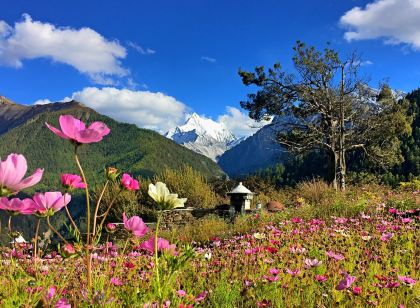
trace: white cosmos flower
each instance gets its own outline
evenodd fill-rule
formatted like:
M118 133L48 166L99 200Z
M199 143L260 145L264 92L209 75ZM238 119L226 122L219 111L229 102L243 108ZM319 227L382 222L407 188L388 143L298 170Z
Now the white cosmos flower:
M178 194L171 194L165 183L158 182L155 185L150 183L148 192L149 196L156 202L159 209L164 210L176 208L184 207L184 203L188 200L185 198L178 198Z

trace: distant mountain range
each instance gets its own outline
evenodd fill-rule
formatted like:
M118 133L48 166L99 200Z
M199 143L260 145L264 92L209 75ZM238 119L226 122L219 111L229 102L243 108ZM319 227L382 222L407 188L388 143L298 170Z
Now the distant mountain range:
M261 169L281 162L288 158L288 154L280 144L276 142L276 136L282 124L281 118L275 117L271 123L264 126L253 135L247 138L221 155L218 161L219 166L230 176L235 177L243 176Z
M194 112L186 121L184 124L168 131L165 135L168 138L196 152L206 156L215 161L217 161L219 156L223 154L227 150L233 147L242 141L244 138L236 138L234 135L223 123L219 123L209 119L201 117Z
M17 104L4 97L0 96L0 155L2 159L10 153L19 153L24 154L28 161L30 172L38 167L45 168L44 177L37 189L57 187L59 182L59 174L63 172L74 173L78 172L73 161L73 147L65 140L61 139L49 131L45 126L46 121L58 127L58 117L62 114L71 114L88 122L99 120L105 122L111 129L111 133L101 142L80 147L81 164L86 168L88 178L94 184L101 181L104 168L108 166L114 166L135 175L152 176L167 167L175 169L187 164L207 177L218 177L224 174L218 165L207 157L198 154L168 139L153 131L139 128L134 125L121 123L102 115L91 109L75 101L42 105L23 105Z

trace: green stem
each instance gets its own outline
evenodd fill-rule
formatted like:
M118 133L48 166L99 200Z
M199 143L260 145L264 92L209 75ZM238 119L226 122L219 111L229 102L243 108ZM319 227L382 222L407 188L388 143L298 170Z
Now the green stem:
M122 253L120 254L123 255L124 255L126 249L129 241L130 239L130 237L128 237L125 242Z
M83 169L81 165L78 157L77 150L78 146L76 144L75 146L75 151L74 155L76 163L78 167L84 183L85 183L85 194L87 209L87 236L85 245L86 247L86 256L87 278L87 284L89 295L92 288L92 267L90 247L90 222L91 218L90 207L90 199L88 185Z
M107 209L103 214L99 215L98 214L98 218L101 218L102 216L102 219L99 225L98 230L102 230L103 225L105 222L106 218L109 213L110 210L112 206L115 202L120 194L122 190L122 188L111 201Z
M97 201L94 214L93 221L93 231L92 233L94 237L96 234L96 224L99 208L100 204L107 187L109 183L109 180L107 180L105 184Z
M69 211L67 206L64 207L67 215L73 227L73 228L79 235L80 237L80 232L70 213L70 211Z
M35 264L38 256L37 248L38 236L39 232L40 224L41 219L39 217L36 226L34 242L34 243L33 257Z
M161 211L159 211L157 217L156 227L155 232L154 246L155 252L155 267L156 279L158 290L159 303L161 304L162 299L161 292L160 276L159 271L159 267L158 248L158 238L159 228L161 217Z
M12 223L11 225L12 220L12 216L10 214L8 221L8 228L10 236L12 232Z
M69 243L55 228L51 225L49 216L47 216L47 222L48 226L61 240L67 244L69 244Z
M86 245L88 246L90 243L90 222L91 218L90 207L90 202L89 191L87 181L82 167L79 160L77 153L77 145L75 148L75 160L78 167L84 183L85 183L85 194L87 209L87 219L86 217L87 223L87 234Z

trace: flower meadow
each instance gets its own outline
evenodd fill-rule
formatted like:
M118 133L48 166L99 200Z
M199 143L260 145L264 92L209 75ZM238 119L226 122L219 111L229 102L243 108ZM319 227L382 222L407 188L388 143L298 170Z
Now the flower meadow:
M153 227L145 225L141 217L122 215L120 224L107 222L107 217L112 207L117 207L116 197L104 207L99 206L107 185L118 183L121 191L137 191L142 184L128 174L111 167L107 168L103 192L94 204L90 195L89 184L84 175L83 163L78 154L78 148L103 139L111 132L104 123L96 122L87 127L82 121L67 115L59 117L60 129L46 125L54 134L69 141L69 147L74 147L74 160L81 174L61 174L62 191L50 192L38 192L30 198L20 199L15 195L24 189L35 185L42 180L42 168L25 178L27 163L25 157L19 154L10 154L4 161L0 161L0 209L9 214L8 226L11 244L1 248L0 278L0 306L5 307L332 307L420 307L419 266L420 259L419 210L392 208L383 203L372 204L370 211L356 213L350 217L331 216L323 218L292 216L300 212L287 209L288 213L256 213L237 218L230 233L222 233L202 242L183 240L183 230L160 230L161 212L184 206L186 200L171 192L163 182L149 184L148 193L157 211L157 222ZM15 215L34 215L38 217L33 240L28 243L18 240L19 234L12 224ZM74 191L85 191L86 225L78 226L67 207ZM49 221L57 211L66 211L71 238L65 238ZM41 245L38 232L40 222L45 222L58 240L58 244Z

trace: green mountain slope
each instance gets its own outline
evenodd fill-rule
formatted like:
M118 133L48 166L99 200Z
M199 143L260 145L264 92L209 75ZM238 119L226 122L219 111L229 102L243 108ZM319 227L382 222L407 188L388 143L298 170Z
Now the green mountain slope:
M167 167L175 169L187 164L209 178L222 176L223 172L216 163L205 157L187 149L151 130L140 129L134 125L120 123L76 102L63 104L54 104L39 106L31 106L0 104L0 122L7 118L9 126L0 131L0 157L3 158L10 153L21 153L27 158L30 172L39 167L45 169L43 180L36 188L36 190L59 188L59 177L61 173L78 173L74 163L73 154L74 148L67 140L63 140L47 129L44 123L47 122L58 127L58 117L62 114L71 114L89 123L97 120L105 122L111 128L111 133L100 143L84 145L79 148L81 162L87 174L88 181L92 184L101 182L103 171L106 166L113 166L137 176L151 176Z

